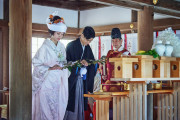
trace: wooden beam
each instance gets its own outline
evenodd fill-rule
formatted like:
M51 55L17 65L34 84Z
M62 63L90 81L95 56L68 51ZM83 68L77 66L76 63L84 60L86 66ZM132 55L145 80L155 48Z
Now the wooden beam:
M38 31L47 32L48 30L47 25L46 24L42 24L32 23L32 31Z
M110 36L111 35L111 31L107 32L101 33L96 33L95 36ZM133 33L132 32L131 30L123 30L122 32L121 30L121 34ZM136 29L135 32L136 33L137 33Z
M173 16L180 17L180 2L169 0L158 0L160 1L156 6L152 4L152 1L150 0L117 0L119 1L115 0L82 0L84 1L88 1L96 3L99 3L105 5L114 6L118 6L125 7L138 10L143 9L144 6L151 6L155 7L154 10L154 12L158 13L165 14Z
M109 5L106 5L95 3L92 4L92 2L88 2L90 3L87 3L79 5L79 10L83 11L84 10L88 10L93 9L100 8L108 6Z
M38 31L32 31L32 37L46 38L50 38L50 34L48 32Z
M154 20L153 25L154 23L154 29L157 28L163 27L167 27L180 26L180 19L171 18L168 18L164 19L160 19Z
M118 28L122 31L132 30L130 28L130 24L132 23L122 23L120 24L109 25L101 26L95 26L93 27L96 33L106 33L111 32L112 28L113 28L117 27ZM137 29L137 26L136 22L133 22L134 26L134 29ZM81 28L79 32L79 34L81 34L83 30L83 28Z
M168 28L168 27L172 27L173 30L180 30L180 25L176 25L178 26L166 26L155 28L153 28L153 31L162 31Z
M101 4L105 5L114 6L118 6L125 7L133 9L143 9L143 6L140 5L135 3L135 4L124 1L118 0L81 0L84 1L88 1Z
M76 4L75 2L73 3L68 1L64 1L50 0L32 0L32 3L38 5L44 6L48 6L60 8L64 8L74 10L79 10L78 1Z
M179 12L175 11L166 9L161 9L154 7L154 10L152 10L156 13L164 14L167 15L174 16L180 18L180 12L178 11Z
M94 28L96 32L96 36L105 35L110 35L112 28L117 27L121 29L122 34L127 33L131 33L130 24L132 23L123 23L119 24L110 25L100 26L96 26L92 27ZM176 30L180 29L180 19L170 18L164 18L166 19L162 19L154 20L154 25L153 30L156 31L160 31L165 29L169 27L172 27L172 29ZM47 32L48 30L46 24L39 24L33 23L32 26L33 36L41 37L45 37L45 38L49 37L49 33ZM80 29L76 28L71 28L69 27L66 34L67 39L69 35L71 39L71 35L76 37L77 36L81 34L83 29L81 27ZM8 22L3 20L0 20L0 27L8 27ZM134 30L136 34L137 31L137 23L135 22L133 22L134 26L133 30Z
M103 5L101 4L95 3L84 1L74 1L68 0L64 1L60 0L62 1L58 0L31 0L33 1L33 5L34 4L45 6L49 6L53 7L62 8L74 10L87 10L97 8L104 7L107 5Z
M153 4L153 0L119 0L122 1L127 1L131 3L134 3L148 6L152 6L164 8L173 10L177 11L180 11L180 2L179 1L171 0L158 0L157 4L155 5Z
M48 32L48 29L46 24L42 24L32 23L32 31L39 31L44 32ZM66 34L75 34L75 35L79 33L79 29L77 28L68 27L67 30Z
M79 28L75 28L69 27L67 29L67 33L65 34L72 34L77 35L79 32Z
M120 28L120 29L122 33L122 34L127 33L131 33L131 31L130 24L132 23L122 23L120 24L109 25L101 26L95 26L93 27L96 33L96 36L108 35L112 34L111 33L112 28L116 27ZM165 29L169 27L172 27L172 29L176 30L180 29L180 19L170 18L165 18L167 19L162 19L154 20L154 25L153 30L156 31L160 31ZM39 36L38 35L38 30L40 35L40 33L46 37L50 36L49 35L47 31L47 26L44 24L36 24L34 22L32 26L33 30L33 35ZM81 34L83 30L83 28L77 29L79 28L68 28L66 35L68 36L73 35L76 37L77 36ZM136 33L137 31L137 22L133 22L134 27L133 29ZM43 32L47 33L46 34L45 36Z
M32 33L32 37L36 37L45 38L50 38L50 34L47 32L37 31L33 31ZM65 34L65 37L64 35L63 39L70 40L75 39L79 37L78 35L70 34Z
M32 33L33 37L41 37L48 38L49 36L48 29L46 24L42 24L32 23ZM74 28L68 27L66 35L63 37L66 39L70 39L74 38L73 39L77 38L79 33L79 29L78 28ZM7 27L8 29L8 21L4 20L0 20L0 28Z
M167 19L162 19L154 20L153 25L154 23L153 28L153 30L156 31L163 30L169 27L173 27L172 28L177 30L180 29L180 19L170 18L165 18ZM109 33L111 32L112 28L117 27L121 30L122 33L131 33L130 24L132 23L122 23L120 24L109 25L101 26L95 26L93 27L95 31L98 35L110 35ZM133 22L134 28L132 29L136 31L137 29L137 22ZM84 28L81 28L79 34L81 34L83 29Z

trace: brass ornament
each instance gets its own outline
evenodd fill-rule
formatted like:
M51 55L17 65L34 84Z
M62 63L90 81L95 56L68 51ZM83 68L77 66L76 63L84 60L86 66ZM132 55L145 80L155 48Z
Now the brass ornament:
M132 24L130 24L130 28L133 29L134 25Z
M103 92L103 88L101 83L100 85L100 91L98 92Z
M153 4L156 5L158 1L159 0L153 0Z

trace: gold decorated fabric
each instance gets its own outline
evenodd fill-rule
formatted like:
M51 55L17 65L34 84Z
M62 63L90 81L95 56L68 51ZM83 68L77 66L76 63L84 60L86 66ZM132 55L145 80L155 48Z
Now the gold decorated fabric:
M109 63L109 58L118 58L122 56L123 54L124 53L129 51L125 49L121 50L123 51L118 51L110 50L107 55L106 57L107 59L106 66L107 80L103 81L102 80L102 84L106 84L104 85L103 86L103 91L114 92L118 91L122 91L122 89L123 89L121 85L115 85L113 84L117 84L119 83L110 81L110 78L114 78L114 64L110 62ZM130 54L131 53L127 54L130 55Z
M2 108L1 113L1 118L3 118L7 119L7 104L2 104L4 105L0 105L0 108Z

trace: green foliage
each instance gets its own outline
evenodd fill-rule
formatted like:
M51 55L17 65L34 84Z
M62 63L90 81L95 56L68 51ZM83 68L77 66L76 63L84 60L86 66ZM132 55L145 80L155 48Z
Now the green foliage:
M66 68L71 72L73 68L81 67L80 68L84 65L82 65L80 60L76 61L76 62L72 64L72 63L65 64L63 68L63 69L67 69ZM86 60L88 63L88 65L94 64L94 65L98 63L101 63L102 64L106 62L106 59L102 58L104 59L94 60Z
M155 51L155 49L151 50L150 50L143 53L138 53L135 55L150 55L154 57L155 58L159 57L157 58L161 59L160 58L159 54Z

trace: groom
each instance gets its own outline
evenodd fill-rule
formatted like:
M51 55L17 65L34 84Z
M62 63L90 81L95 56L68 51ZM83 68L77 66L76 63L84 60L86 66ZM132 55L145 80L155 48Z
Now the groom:
M87 94L89 92L93 93L93 88L95 72L95 68L94 65L88 65L88 60L95 60L91 49L89 45L92 40L93 40L95 36L95 32L93 28L89 26L88 26L84 28L83 32L80 37L81 38L78 38L74 41L70 42L67 46L66 50L67 56L67 61L76 62L74 61L80 60L83 66L84 64L85 68L82 69L86 69L85 72L87 69L86 78L87 79L82 80L81 74L82 68L76 69L78 68L73 68L71 72L71 74L68 80L69 84L69 97L67 109L66 114L64 118L64 120L84 120L84 110L87 110L87 98L85 98L84 99L83 94Z

